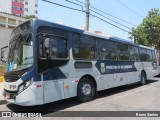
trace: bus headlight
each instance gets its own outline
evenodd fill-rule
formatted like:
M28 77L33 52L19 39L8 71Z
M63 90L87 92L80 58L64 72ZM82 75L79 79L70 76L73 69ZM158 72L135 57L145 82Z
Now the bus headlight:
M19 86L18 93L20 93L30 86L32 83L32 78L28 80L29 81L24 82Z
M24 85L21 85L19 88L18 94L19 93L21 93L24 89Z
M29 85L30 87L31 82L32 84L32 79L28 81L25 83L25 87L26 89Z

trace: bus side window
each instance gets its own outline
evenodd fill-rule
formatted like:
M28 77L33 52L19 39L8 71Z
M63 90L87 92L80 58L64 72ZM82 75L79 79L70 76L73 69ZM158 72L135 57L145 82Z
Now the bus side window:
M50 40L50 51L49 49L50 53L50 57L51 59L58 58L67 58L67 42L64 38L58 37L51 37Z
M153 60L152 55L152 51L151 50L147 50L147 55L148 59L147 57L148 61L152 61Z
M115 51L116 46L115 43L109 41L103 40L98 40L99 42L99 46L98 44L99 50L99 58L102 60L107 60L105 59L110 60L116 60L116 49Z
M142 48L139 48L140 54L140 60L143 61L148 61L147 53L146 49Z
M152 56L153 60L151 61L156 62L156 55L154 50L152 50Z
M117 56L118 60L130 60L130 58L128 46L127 44L117 43Z
M73 34L72 38L73 40L73 56L77 59L97 59L97 52L96 43L96 39L94 37L86 35L82 35L74 33Z
M67 58L68 54L67 53L67 41L66 39L62 37L58 37L53 35L49 35L45 37L42 39L42 42L39 49L40 49L39 52L41 58L47 58L51 59L60 58Z
M138 48L133 46L129 46L130 56L130 60L133 61L139 61L140 60L139 55Z

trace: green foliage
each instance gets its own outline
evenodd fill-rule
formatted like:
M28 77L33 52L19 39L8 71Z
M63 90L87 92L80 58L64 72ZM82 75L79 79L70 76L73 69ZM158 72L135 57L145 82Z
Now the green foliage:
M31 15L29 16L24 17L27 19L38 18L34 15Z
M137 28L132 28L132 32L130 34L129 32L130 36L129 38L135 41L136 43L152 47L154 47L159 50L160 50L160 10L158 9L151 9L151 11L149 11L147 17L143 19L143 21L139 26L138 24Z

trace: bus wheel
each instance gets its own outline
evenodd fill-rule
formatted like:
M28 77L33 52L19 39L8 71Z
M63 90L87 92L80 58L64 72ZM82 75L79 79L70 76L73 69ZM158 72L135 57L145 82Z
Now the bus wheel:
M78 85L77 92L77 96L78 100L82 102L86 102L92 100L94 98L96 90L95 91L95 86L93 82L90 78L86 77L85 77L81 79Z
M146 76L145 72L142 72L141 75L141 79L140 83L141 85L145 85L146 83Z

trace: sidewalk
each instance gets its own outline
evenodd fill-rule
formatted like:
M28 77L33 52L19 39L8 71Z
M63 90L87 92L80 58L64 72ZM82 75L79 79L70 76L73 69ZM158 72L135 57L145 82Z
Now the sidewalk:
M4 98L2 94L3 90L3 82L0 82L0 101L4 100Z

